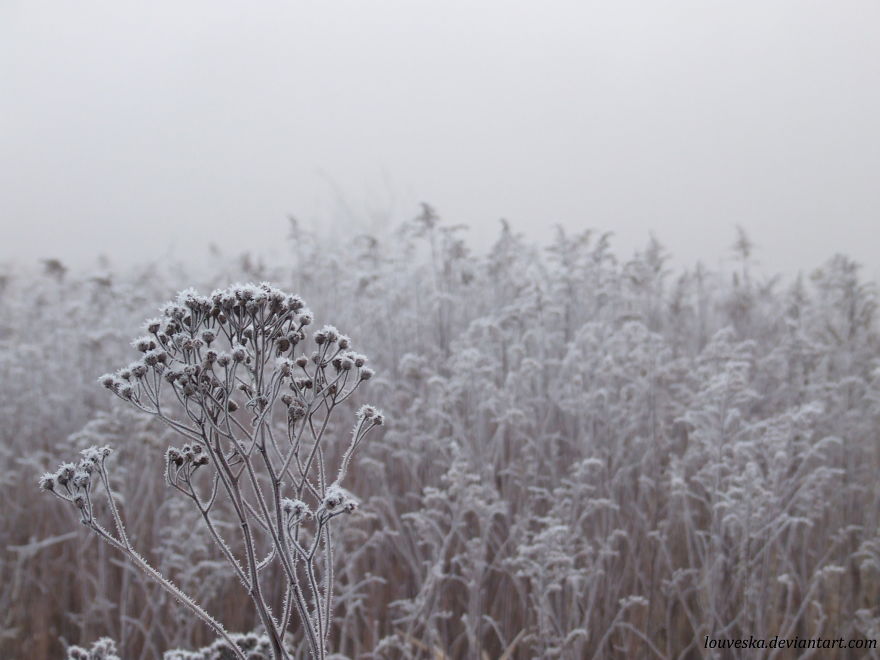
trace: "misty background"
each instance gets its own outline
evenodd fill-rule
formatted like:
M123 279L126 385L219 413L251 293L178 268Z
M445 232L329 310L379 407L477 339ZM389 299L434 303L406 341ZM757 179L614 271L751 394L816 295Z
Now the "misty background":
M0 188L0 260L26 262L50 255L83 266L103 252L115 261L206 252L208 244L270 253L286 234L288 213L310 228L383 230L414 216L424 199L451 222L467 223L473 246L487 246L503 216L531 239L541 241L556 222L571 230L593 227L615 232L614 249L628 256L655 234L681 264L726 264L738 224L757 242L760 268L790 273L813 268L836 252L848 253L876 279L880 249L875 239L880 157L880 55L876 34L880 5L872 1L820 2L501 2L350 1L133 3L1 0L0 7Z

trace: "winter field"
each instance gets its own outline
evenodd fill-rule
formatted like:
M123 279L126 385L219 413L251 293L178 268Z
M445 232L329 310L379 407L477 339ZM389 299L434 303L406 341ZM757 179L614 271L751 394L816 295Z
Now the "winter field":
M675 247L650 240L638 255L617 256L608 234L548 232L545 245L533 245L504 224L488 252L471 253L463 232L428 210L382 240L364 235L330 243L292 225L287 260L275 263L216 249L207 268L168 260L146 263L120 255L86 270L49 260L31 270L7 268L0 279L0 416L3 515L0 532L0 657L13 659L294 658L518 660L533 659L878 658L876 650L709 650L704 639L880 638L880 488L880 363L876 289L844 255L804 266L803 277L758 276L749 239L733 232L727 270L672 267ZM217 631L196 609L223 625L247 651L220 650ZM66 477L57 467L91 446L114 448L108 457L88 454ZM303 299L305 306L266 287L268 302L251 305L262 281ZM289 334L249 333L260 322ZM228 332L229 343L212 356L210 347ZM104 473L115 493L112 507L104 491ZM194 607L178 602L180 588Z

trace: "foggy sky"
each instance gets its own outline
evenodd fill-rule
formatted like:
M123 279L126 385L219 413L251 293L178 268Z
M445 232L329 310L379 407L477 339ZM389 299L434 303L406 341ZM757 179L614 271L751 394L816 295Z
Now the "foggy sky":
M231 2L227 0L170 2L0 0L0 262L51 256L82 264L105 252L115 261L202 252L210 241L230 251L270 250L286 236L288 212L321 228L361 222L369 230L414 216L420 200L430 201L450 221L468 223L476 247L488 245L502 216L537 241L557 222L572 230L594 227L615 232L617 250L625 255L645 244L651 231L684 263L722 264L739 223L760 247L757 258L770 271L812 268L837 251L857 258L871 277L879 273L880 151L880 3L873 1L573 1L569 2L369 0Z

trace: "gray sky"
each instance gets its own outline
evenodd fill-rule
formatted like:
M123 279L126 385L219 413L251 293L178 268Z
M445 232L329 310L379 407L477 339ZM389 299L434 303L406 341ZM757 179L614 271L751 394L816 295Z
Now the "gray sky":
M791 271L814 266L838 250L857 258L875 278L880 270L880 122L880 4L874 0L626 1L399 0L130 2L125 0L0 0L0 261L51 256L82 263L103 251L122 261L217 243L229 249L269 249L286 236L286 213L325 226L343 214L343 197L353 214L374 223L414 216L420 199L431 202L451 221L469 223L476 247L488 245L502 216L539 241L554 224L612 230L623 254L644 245L651 231L686 264L701 258L713 266L726 256L737 223L749 230L766 269Z

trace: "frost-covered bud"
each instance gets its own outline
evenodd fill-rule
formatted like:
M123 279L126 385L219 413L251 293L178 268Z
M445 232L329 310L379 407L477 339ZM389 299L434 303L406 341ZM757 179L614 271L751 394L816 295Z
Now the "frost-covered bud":
M311 378L297 378L294 382L296 388L300 390L305 389L311 389L313 385L313 382Z
M304 306L304 301L297 295L287 296L286 303L288 310L295 312L299 312Z
M338 345L340 349L346 349L350 347L351 341L349 337L344 335L340 335L338 339Z
M168 383L173 384L177 380L183 376L182 372L177 369L168 369L164 374L165 379Z
M203 466L208 464L209 460L208 456L206 454L202 454L193 459L193 465L196 467Z
M351 370L354 365L354 361L347 355L340 358L340 367L342 371L346 371Z
M133 388L129 385L125 384L120 386L119 385L117 392L120 397L125 400L131 400L133 395Z
M293 402L293 398L290 394L285 393L281 397L282 402L284 405L289 407L292 403Z
M351 356L354 361L356 367L360 368L364 366L367 360L366 356L359 353L352 353Z
M227 410L230 412L235 412L238 408L238 404L233 400L229 400L227 406Z
M186 315L186 309L172 302L166 305L163 310L163 313L168 317L178 321L182 320Z
M283 512L287 515L297 519L310 516L310 512L307 505L302 501L298 499L293 499L285 498L281 500L281 507Z
M198 295L196 290L192 288L189 288L182 290L178 293L177 298L178 305L181 305L191 309L197 308L197 299Z
M71 463L65 463L60 465L56 477L58 483L62 485L67 485L74 476L76 469L75 465Z
M99 466L103 461L112 451L111 447L107 446L101 447L93 446L81 451L82 459L77 467L77 470L91 474L97 466Z
M155 318L147 321L145 325L147 332L154 334L158 333L161 327L162 319Z
M371 379L375 372L370 368L366 367L360 370L360 380L365 381Z
M247 353L245 347L239 344L232 348L232 352L231 354L232 358L236 363L240 363L244 361L247 357Z
M73 476L72 483L74 487L84 489L89 487L90 481L90 475L85 471L77 470Z
M330 325L325 325L322 330L325 334L327 342L332 344L338 340L339 336L339 332L334 326Z
M117 373L118 377L124 380L130 380L132 373L129 368L121 368Z
M215 333L211 330L207 329L201 333L201 338L209 347L216 337Z
M186 460L191 460L194 453L191 445L187 443L181 449L181 453Z
M79 508L84 509L86 505L86 498L82 495L76 495L73 499L74 504Z
M281 358L276 362L276 367L280 373L284 376L290 375L292 368L292 364L290 360L285 358Z
M359 419L370 419L376 416L378 410L374 407L370 405L364 405L358 410L357 415Z
M152 337L148 336L143 336L133 341L132 345L139 351L145 353L150 350L156 348L156 342Z
M219 366L224 368L229 365L231 358L229 354L225 352L218 353L217 362Z
M316 344L320 346L324 344L327 340L327 336L325 330L320 330L314 333L313 338Z
M383 413L379 412L380 413L377 413L373 419L373 421L376 426L380 426L384 425L385 419Z
M357 500L349 493L335 483L328 487L324 498L321 505L324 510L331 514L354 511L357 507Z
M99 464L106 455L109 455L110 449L109 447L98 448L96 445L80 451L83 458L80 468L90 472L92 468L91 467ZM104 454L104 450L107 450L107 454Z
M284 293L278 289L273 287L269 287L266 289L269 296L269 301L273 311L276 313L281 312L285 305L286 301Z
M283 353L289 350L291 345L290 341L285 337L281 337L276 342L276 346L277 350Z
M141 363L136 363L131 366L131 372L135 377L139 379L144 377L147 373L147 369L145 365Z
M253 339L254 333L252 328L250 327L246 327L242 332L242 336L247 339Z
M40 477L39 483L39 487L43 490L50 491L54 491L56 483L57 478L55 474L47 472Z
M302 402L297 401L293 401L288 410L288 416L291 421L297 421L305 417L306 413L306 409Z
M144 364L149 367L155 367L159 363L158 356L156 351L148 351L144 356Z
M183 386L183 392L184 396L188 397L192 396L197 392L195 387L192 383L188 382Z
M296 358L296 365L301 368L305 368L308 363L308 359L305 355L301 355Z
M216 351L208 349L205 354L205 362L209 365L217 361L218 355Z
M341 506L345 499L343 494L340 489L331 486L327 491L327 493L322 503L323 507L327 510L332 512Z
M298 318L299 323L303 326L308 326L313 322L314 318L311 312L303 312Z
M209 297L198 294L194 291L194 295L188 299L187 304L193 311L204 312L211 308L211 302Z
M196 338L192 340L192 348L196 350L200 349L205 345L203 341L204 340L198 339L200 338Z
M103 374L99 379L100 384L107 389L112 389L116 383L116 379L113 375L109 374Z

